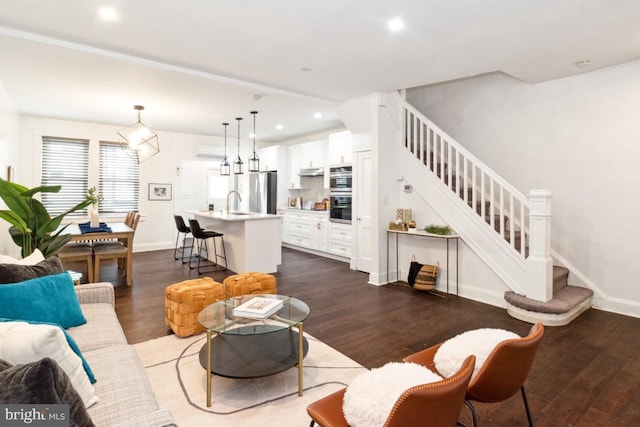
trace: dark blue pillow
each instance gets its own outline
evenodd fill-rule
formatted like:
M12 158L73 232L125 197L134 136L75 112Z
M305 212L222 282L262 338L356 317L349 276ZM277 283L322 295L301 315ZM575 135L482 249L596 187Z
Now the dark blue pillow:
M20 320L32 324L44 324L49 325L56 326L60 328L64 334L68 344L75 354L79 356L82 362L83 367L88 377L89 380L93 385L96 381L95 376L90 366L84 357L79 347L73 337L67 333L67 331L58 324L47 322ZM17 321L13 319L0 318L0 322L12 322Z
M17 283L0 285L0 317L17 320L34 321L53 323L61 325L64 329L85 324L86 320L81 310L78 298L70 275L66 272L54 275L46 276Z

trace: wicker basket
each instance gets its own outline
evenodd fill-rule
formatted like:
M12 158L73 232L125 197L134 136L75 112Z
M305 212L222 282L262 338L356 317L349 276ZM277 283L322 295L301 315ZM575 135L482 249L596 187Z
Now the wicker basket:
M414 286L413 287L418 290L432 290L436 288L436 284L439 268L439 264L437 261L435 265L430 265L426 264L421 267L416 277Z
M403 223L397 224L394 222L389 222L389 230L396 231L407 231L407 225Z

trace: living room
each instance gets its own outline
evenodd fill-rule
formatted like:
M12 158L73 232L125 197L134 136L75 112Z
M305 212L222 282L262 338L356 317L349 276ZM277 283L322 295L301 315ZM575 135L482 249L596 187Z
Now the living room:
M408 101L521 191L542 188L552 191L552 246L554 258L571 267L573 283L594 290L593 307L640 318L640 295L630 279L640 272L634 256L633 214L640 203L633 190L639 182L634 160L640 157L635 141L638 91L637 77L640 66L632 54L620 53L614 64L586 49L563 53L562 60L552 60L543 53L559 54L548 44L513 53L501 64L492 63L463 70L455 69L445 78L437 77L384 87L333 103L341 118L324 129L275 141L257 139L258 147L279 144L288 145L324 138L331 132L346 127L370 142L369 149L376 154L373 185L375 225L373 267L367 282L383 286L386 272L385 229L398 207L411 207L421 226L431 223L447 223L426 200L415 192L405 193L404 187L415 183L399 181L401 168L384 132L365 109L375 105L376 115L386 115L381 93L405 88ZM161 153L141 165L141 193L139 210L144 217L136 233L135 253L173 248L175 233L172 215L179 211L181 190L178 177L181 160L194 160L195 146L204 145L224 146L221 123L225 120L233 122L235 115L246 115L242 129L250 129L249 107L215 116L207 132L166 128L154 110L161 109L161 104L128 98L117 121L69 118L57 113L44 113L12 96L13 86L0 74L4 89L0 92L2 145L0 163L2 174L12 165L14 181L33 187L40 182L39 145L42 136L51 135L99 141L115 141L118 131L135 119L132 104L145 102L143 119L158 130ZM461 241L459 278L460 296L499 307L504 305L503 293L509 288ZM600 19L574 5L583 14L581 22L598 22L588 29L569 34L557 29L558 38L593 47L598 36L610 49L633 50L633 38L620 31L606 30ZM517 16L516 23L526 19L538 32L538 21L579 21L573 15L545 9ZM397 267L404 273L413 254L424 260L444 259L443 251L409 244L399 255L406 265ZM150 201L146 194L148 183L172 183L174 196L168 201ZM610 19L619 29L636 15L635 7L625 3L618 14L603 4L601 14L614 14ZM562 73L528 77L526 67L561 61ZM4 238L0 243L0 253L16 256L17 248ZM29 31L7 21L2 33L3 41L14 31ZM245 160L251 152L251 139L242 137L240 155ZM232 158L236 155L235 132L230 135L228 148ZM208 115L204 108L188 108L190 115ZM258 130L269 121L259 112ZM591 64L579 62L588 57ZM38 76L23 72L35 80Z

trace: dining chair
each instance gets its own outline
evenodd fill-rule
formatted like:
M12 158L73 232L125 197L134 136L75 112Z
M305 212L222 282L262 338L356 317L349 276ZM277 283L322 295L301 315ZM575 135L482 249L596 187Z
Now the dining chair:
M388 416L383 426L389 427L423 426L452 427L456 425L464 401L465 393L475 365L475 356L469 356L464 360L460 369L450 377L437 382L419 385L408 389L397 399ZM323 427L350 427L343 412L343 398L348 388L344 388L308 405L307 411L312 419L310 427L314 426L316 422Z
M94 279L94 268L93 251L91 245L86 243L77 243L69 243L59 250L57 254L66 270L65 264L68 262L86 262L87 266L87 283L93 283Z
M129 254L128 250L127 243L124 239L119 240L95 243L93 246L94 270L94 279L99 282L100 278L100 273L101 261L109 259L116 259L118 262L118 269L126 269L126 261ZM129 220L128 226L133 229L134 232L130 239L133 239L140 219L140 214L135 213L132 219Z
M477 426L477 417L472 401L488 403L494 403L504 401L520 391L523 401L529 426L533 426L532 418L525 391L524 383L527 378L544 331L543 323L539 322L532 326L528 335L524 337L502 341L494 348L476 374L470 381L465 398L465 404L471 412L473 426ZM403 361L421 364L434 371L438 372L435 366L434 358L442 342L426 349L406 357Z

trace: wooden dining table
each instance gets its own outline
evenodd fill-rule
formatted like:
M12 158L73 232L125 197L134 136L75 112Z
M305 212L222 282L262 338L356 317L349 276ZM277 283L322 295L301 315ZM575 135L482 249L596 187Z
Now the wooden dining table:
M79 225L74 223L68 225L62 234L72 234L71 242L91 242L95 241L119 239L123 241L127 248L126 265L126 282L127 286L131 286L132 282L132 263L133 245L134 229L122 222L106 223L112 232L95 232L81 233ZM99 281L98 276L94 280Z

